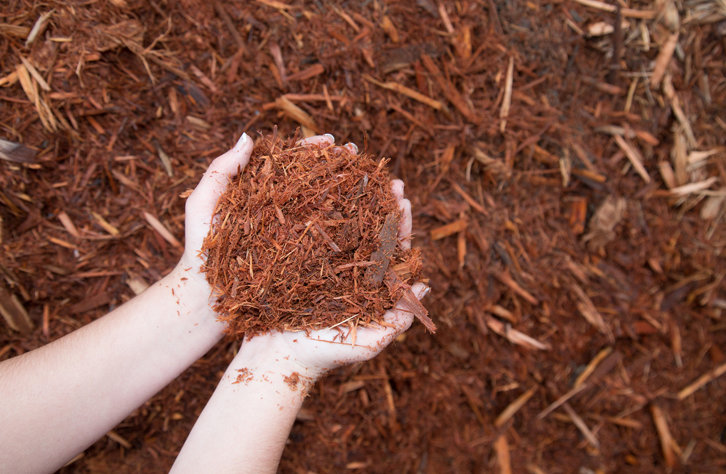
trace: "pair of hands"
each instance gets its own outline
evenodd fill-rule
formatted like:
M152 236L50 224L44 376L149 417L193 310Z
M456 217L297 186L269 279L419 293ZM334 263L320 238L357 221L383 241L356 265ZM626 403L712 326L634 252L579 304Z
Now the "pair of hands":
M292 373L296 372L313 379L326 371L345 364L367 360L375 356L400 334L409 328L413 320L413 314L404 302L400 301L384 315L385 327L358 328L354 342L350 334L341 340L339 330L327 329L314 331L307 335L303 332L273 332L244 340L243 347L246 353L268 361L274 360L282 372ZM185 250L178 266L192 269L189 273L191 282L211 295L212 291L200 267L203 262L200 250L205 237L209 231L217 201L224 192L231 179L248 164L253 148L253 140L244 133L235 146L212 162L186 203L185 234ZM404 248L409 248L412 226L411 202L404 198L404 183L395 179L392 183L392 191L398 202L402 215L399 230L399 244ZM299 144L306 146L334 146L333 135L327 134L304 139ZM415 283L412 289L418 299L423 298L430 288L421 283ZM355 144L349 143L344 146L355 155L358 151Z

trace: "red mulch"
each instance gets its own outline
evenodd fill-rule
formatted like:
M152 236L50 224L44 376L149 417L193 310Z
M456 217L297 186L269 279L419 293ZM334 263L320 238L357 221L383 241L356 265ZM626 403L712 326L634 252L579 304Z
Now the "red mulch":
M284 1L226 2L113 0L105 3L11 0L0 6L0 138L31 147L0 155L0 291L15 296L17 305L2 297L3 308L23 330L22 305L34 329L19 332L0 322L0 359L9 358L49 342L102 315L169 271L181 250L152 227L155 218L178 240L183 237L183 190L194 186L210 161L231 146L242 131L292 135L297 127L335 134L340 144L351 140L374 155L391 157L391 173L405 180L414 211L414 246L421 248L432 291L426 304L440 331L433 337L417 324L375 360L338 370L315 385L292 431L280 468L284 472L509 472L666 471L667 458L680 471L716 472L726 470L726 377L715 378L689 394L679 392L700 377L724 368L726 285L724 202L726 127L726 13L719 2L697 0L627 3L628 8L564 1L352 2L308 3ZM167 470L233 353L233 343L226 340L67 467L67 471L161 472ZM53 12L30 46L25 41L40 15ZM607 35L589 36L606 27Z

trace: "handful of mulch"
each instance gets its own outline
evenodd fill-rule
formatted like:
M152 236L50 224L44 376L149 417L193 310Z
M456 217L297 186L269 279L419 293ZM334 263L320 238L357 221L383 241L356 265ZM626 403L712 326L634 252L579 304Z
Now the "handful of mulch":
M246 169L231 182L216 206L216 218L201 250L208 255L202 269L218 298L214 308L228 324L228 332L238 338L275 330L307 331L342 326L355 327L383 323L383 314L402 297L413 313L433 332L435 327L411 290L410 284L420 276L421 260L419 250L404 250L398 245L399 207L391 191L391 182L383 159L375 162L368 154L353 155L344 147L302 145L272 137L258 140Z

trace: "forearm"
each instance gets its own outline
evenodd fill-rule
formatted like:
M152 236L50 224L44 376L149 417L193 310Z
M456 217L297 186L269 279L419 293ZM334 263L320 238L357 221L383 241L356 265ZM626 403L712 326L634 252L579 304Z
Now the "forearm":
M242 345L240 351L228 368L188 437L172 469L176 473L218 472L253 473L275 472L290 431L307 392L317 375L301 368L272 347L262 347L262 339L254 339Z
M180 267L140 295L98 320L46 346L0 364L0 449L0 465L12 472L50 471L55 469L91 444L173 379L214 345L222 337L222 325L217 322L207 303L209 295L190 285Z

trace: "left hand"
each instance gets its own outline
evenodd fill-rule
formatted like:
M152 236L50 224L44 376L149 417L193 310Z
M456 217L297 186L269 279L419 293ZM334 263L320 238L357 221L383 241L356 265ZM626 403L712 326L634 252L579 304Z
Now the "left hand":
M200 268L203 262L201 251L204 240L210 230L214 212L219 199L224 192L231 179L244 169L248 163L253 149L253 140L244 132L239 140L232 149L215 159L210 165L202 177L199 183L187 200L185 210L185 243L184 252L177 267L183 271L189 269L183 273L196 283L206 289L211 296L211 288Z

